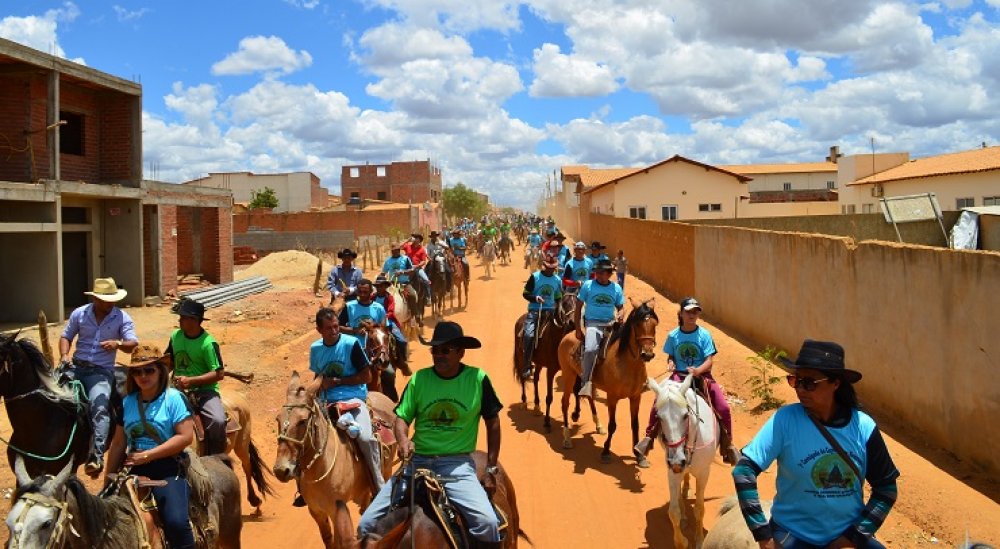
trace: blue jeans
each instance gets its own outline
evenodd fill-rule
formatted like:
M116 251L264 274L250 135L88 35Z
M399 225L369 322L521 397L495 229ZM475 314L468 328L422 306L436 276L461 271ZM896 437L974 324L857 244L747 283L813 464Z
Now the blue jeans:
M623 272L617 272L617 280L619 285L624 289L625 283L625 273Z
M157 480L164 480L169 484L165 486L152 488L152 493L155 500L164 532L171 549L193 549L195 545L194 538L189 519L189 497L190 489L186 478L180 475L180 469L174 456L157 460L150 463L135 467L132 472L141 475Z
M612 324L609 322L602 322L590 320L585 320L585 336L582 360L582 371L581 382L585 384L591 381L591 377L595 366L599 349L605 333L605 329Z
M71 375L82 384L87 394L90 410L90 417L94 433L94 445L93 450L95 456L103 456L107 448L111 421L109 410L114 382L114 370L109 368L85 366L74 364Z
M429 469L447 479L444 485L448 498L461 513L469 527L469 532L472 537L487 542L500 542L498 519L487 494L477 478L473 460L470 455L464 454L436 457L415 454L402 475L398 476L394 475L382 488L361 517L358 528L360 538L373 531L379 519L387 514L392 504L393 487L398 479L405 483L397 493L405 494L405 484L411 477L414 465L419 469Z
M529 310L525 321L523 338L524 358L524 369L529 371L532 367L532 362L535 340L535 335L542 310ZM552 310L546 310L551 314Z
M772 531L772 536L777 545L782 549L824 549L825 546L816 545L797 539L781 526L777 524L772 520L770 524ZM885 546L872 537L866 545L858 546L858 549L885 549Z
M397 323L391 321L387 323L390 327L390 331L396 342L398 358L405 362L408 356L408 342L405 338Z

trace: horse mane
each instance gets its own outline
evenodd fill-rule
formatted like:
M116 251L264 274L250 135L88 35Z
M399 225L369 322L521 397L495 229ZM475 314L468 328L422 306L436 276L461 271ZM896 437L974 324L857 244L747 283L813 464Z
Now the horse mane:
M658 317L654 309L648 305L648 301L644 301L637 307L633 308L623 324L622 329L613 333L609 342L609 347L620 341L628 341L635 324L650 316L658 321ZM626 346L620 344L617 350L618 355L624 354Z
M130 513L129 508L122 503L123 498L104 499L90 494L80 480L75 476L71 476L66 483L66 487L77 503L77 511L81 519L83 528L86 533L85 539L93 540L100 539L108 525L108 516L121 512Z
M3 360L3 369L10 373L11 363L16 361L18 351L23 354L27 362L34 370L38 376L40 384L53 400L61 404L76 404L74 395L71 390L59 385L57 381L53 376L51 366L44 354L32 341L24 338L19 338L17 333L6 337L0 333L0 356Z

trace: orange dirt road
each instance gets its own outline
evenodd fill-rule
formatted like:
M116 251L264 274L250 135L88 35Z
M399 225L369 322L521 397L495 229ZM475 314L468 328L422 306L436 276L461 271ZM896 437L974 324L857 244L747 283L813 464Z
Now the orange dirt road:
M611 448L615 456L610 464L600 464L599 453L605 437L596 433L587 408L573 430L575 448L562 450L559 376L553 406L553 430L545 434L540 416L520 406L520 389L512 374L513 323L527 308L519 293L528 273L517 263L499 267L489 281L473 257L469 308L446 314L483 342L483 348L466 353L466 363L487 369L504 405L501 460L516 485L522 528L538 548L611 547L615 548L672 547L672 533L667 513L668 493L663 449L658 445L651 455L652 468L639 470L631 456L631 437L627 405L618 406L618 429ZM312 315L329 297L317 298L311 294L312 268L294 279L274 280L276 289L210 311L206 328L220 341L228 369L257 372L257 380L248 388L227 378L227 388L247 391L254 409L253 437L269 467L275 458L276 418L291 370L306 371L309 344L318 337L312 326ZM878 537L890 547L955 547L968 532L974 540L1000 543L1000 509L997 484L978 472L967 470L941 450L921 447L918 436L904 427L882 425L892 454L901 473L898 502ZM250 516L244 501L244 548L321 548L317 530L306 510L291 507L294 485L277 483L278 496L264 501L261 517ZM744 445L768 416L750 414L753 404L746 381L751 368L745 359L755 352L707 321L719 349L714 372L732 398L737 444ZM164 307L131 310L140 337L149 342L164 344L177 319ZM629 275L625 294L638 300L656 297L655 306L661 320L657 336L658 349L675 322L676 305L655 293L649 286ZM722 500L735 493L728 468L717 457L706 494L706 528L710 528ZM427 348L412 341L411 367L422 368L431 363ZM663 375L666 361L661 354L647 366L650 376ZM762 495L773 494L773 470L760 477ZM14 481L5 463L0 471L0 486L10 488ZM652 396L645 392L639 421L644 428ZM775 388L778 396L794 402L794 392L785 385ZM606 407L598 394L598 412L607 426ZM0 435L8 436L10 426L2 425ZM480 447L485 449L485 435L481 429ZM429 337L433 323L428 323L424 337Z

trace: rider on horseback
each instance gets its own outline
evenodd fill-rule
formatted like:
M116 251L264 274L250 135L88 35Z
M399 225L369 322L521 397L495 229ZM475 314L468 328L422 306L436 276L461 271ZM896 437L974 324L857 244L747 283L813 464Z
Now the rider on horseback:
M528 237L528 247L541 247L543 240L537 229L532 229L530 234Z
M447 257L445 251L449 249L446 243L438 238L441 234L436 231L431 231L429 234L430 241L425 247L428 258L432 260L439 255ZM452 271L450 262L444 261L445 286L450 289L452 284ZM430 292L427 293L430 297Z
M409 286L410 276L414 271L413 263L409 257L401 254L401 245L394 242L391 246L391 256L386 259L382 268L382 274L385 274L390 280L394 280L400 284L402 298L408 299L407 292L415 292L413 288ZM414 293L409 297L416 297Z
M714 379L711 372L715 355L717 351L711 334L697 323L702 310L698 301L691 296L681 301L678 317L679 326L670 332L664 344L663 351L668 356L668 370L672 372L670 379L681 382L689 374L704 381L704 390L708 395L711 404L719 418L720 430L720 444L719 449L725 463L735 466L740 458L740 454L733 445L731 412L722 387ZM644 455L648 453L653 438L659 434L661 429L659 419L654 406L646 432L646 437L637 444L635 449Z
M563 283L566 293L575 293L585 281L589 280L594 265L590 258L586 256L586 245L582 242L576 242L573 248L573 258L566 262L562 274Z
M384 274L379 274L374 283L376 291L374 300L384 308L386 312L386 317L392 334L396 341L396 362L405 374L409 371L408 364L408 343L403 334L398 320L395 315L395 304L393 295L387 291L390 283Z
M356 287L362 276L362 269L353 265L353 261L357 258L357 253L349 248L346 248L337 253L337 258L342 260L342 264L336 266L332 269L327 281L326 287L331 293L331 305L338 296L343 295L346 302L355 299Z
M358 530L361 537L373 531L380 518L391 510L397 480L413 478L414 468L429 469L449 479L443 485L448 498L459 509L479 547L500 547L499 521L486 490L495 490L501 438L499 414L502 406L485 371L462 363L466 350L482 347L478 339L464 335L462 327L453 322L442 321L437 324L431 341L421 341L431 347L434 366L417 371L410 380L395 411L398 416L393 427L399 446L399 455L407 465L407 474L393 476L364 512L359 522ZM482 485L478 478L471 454L476 449L479 417L485 422L487 435L487 465ZM414 423L413 440L408 437L409 423Z
M584 342L580 396L592 397L591 377L595 366L598 352L606 331L616 321L621 324L621 314L624 304L624 293L617 283L610 280L613 267L610 261L604 260L595 266L596 278L585 282L577 293L578 305L575 312L574 324L576 328L576 338Z
M542 269L531 274L525 283L522 295L525 300L529 302L527 315L524 327L523 339L524 357L524 369L521 373L522 379L530 376L533 370L532 361L537 331L541 328L539 321L543 313L547 311L551 314L561 298L561 280L555 273L559 263L549 257L542 263Z
M346 304L340 312L338 319L341 332L353 335L359 339L363 349L367 344L367 335L362 324L369 322L375 325L385 327L387 323L387 311L382 305L374 300L374 290L372 282L367 279L362 279L357 286L357 299ZM394 400L398 398L395 391L395 370L389 365L381 372L382 392Z
M598 241L593 241L591 244L591 253L587 256L591 261L594 268L600 261L609 261L609 258L603 250L607 248ZM592 268L591 277L593 279L597 269Z
M555 232L548 241L543 244L541 248L543 253L554 261L560 266L564 265L570 258L570 252L563 244L566 237L560 232Z
M463 235L463 231L459 228L455 228L452 232L452 236L449 240L449 244L456 258L460 259L466 277L468 277L469 271L469 264L466 255L467 245L466 240Z
M429 260L429 254L422 245L423 234L413 233L410 240L405 243L401 246L403 252L412 262L418 279L423 286L425 299L425 305L430 305L431 293L431 282L426 273L425 268Z

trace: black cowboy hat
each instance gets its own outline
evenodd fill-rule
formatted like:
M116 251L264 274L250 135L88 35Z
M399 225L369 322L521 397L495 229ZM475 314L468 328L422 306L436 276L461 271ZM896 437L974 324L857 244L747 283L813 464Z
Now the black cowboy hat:
M356 259L358 256L358 254L349 248L346 248L336 254L338 259L343 259L349 256L353 259Z
M606 249L606 246L602 245L599 241L593 241L591 244L591 249Z
M422 234L418 233L411 233L411 237L417 240L421 240L421 242L424 238L424 236Z
M440 236L440 233L437 231L435 230L431 230L428 236L431 238L433 238L437 236Z
M210 319L204 317L205 307L202 303L189 299L182 299L178 304L173 312L178 315L184 317L191 317L196 318L202 321Z
M603 260L598 261L594 267L595 272L596 271L604 270L609 271L614 271L614 267L611 260Z
M780 367L791 374L795 374L797 369L802 368L812 369L833 374L844 379L849 383L854 383L862 379L862 373L844 367L844 350L842 346L834 342L818 341L806 339L803 343L798 355L794 362L782 356Z
M384 273L380 273L375 279L373 283L375 286L384 285L389 285L390 283L389 279L385 275Z
M436 324L431 340L427 341L419 337L421 344L428 346L433 346L448 345L463 349L473 349L481 347L481 342L476 338L469 336L465 336L462 328L458 323L447 321L443 321Z

